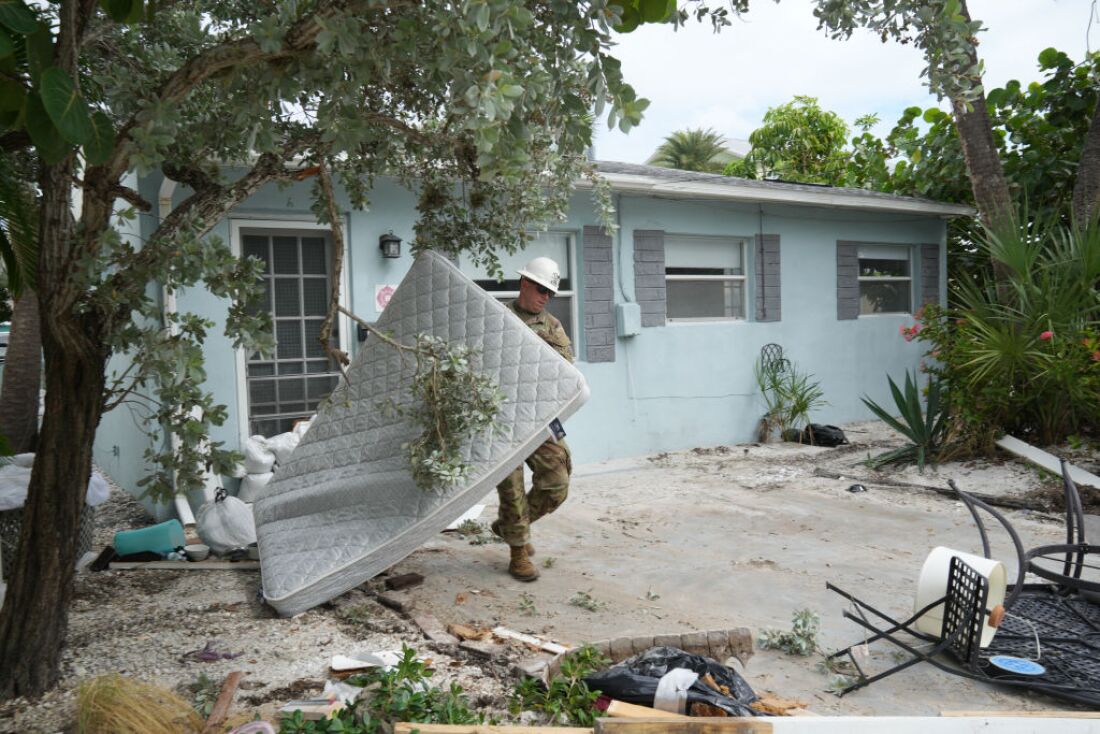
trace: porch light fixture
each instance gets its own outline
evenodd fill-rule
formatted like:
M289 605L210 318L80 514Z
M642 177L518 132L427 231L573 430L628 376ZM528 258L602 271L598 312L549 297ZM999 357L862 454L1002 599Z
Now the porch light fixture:
M402 240L391 232L382 235L379 239L379 248L384 258L399 258L401 254L400 246Z

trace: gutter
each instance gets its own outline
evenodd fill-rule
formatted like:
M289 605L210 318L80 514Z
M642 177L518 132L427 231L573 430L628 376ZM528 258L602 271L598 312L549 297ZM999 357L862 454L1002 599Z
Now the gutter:
M972 207L905 197L880 197L845 193L845 189L824 187L819 191L738 185L735 178L720 184L703 181L677 181L637 174L600 172L599 175L608 181L614 191L673 199L702 199L751 203L769 203L932 215L946 218L972 216L977 212ZM578 184L578 188L591 188L583 185Z
M158 197L158 223L163 222L172 211L172 195L178 183L165 176L162 182ZM163 306L164 321L172 335L177 334L177 329L175 323L169 320L168 315L177 313L177 302L175 292L162 284L161 289L161 298ZM189 501L185 494L177 493L174 498L174 507L181 523L185 528L196 525L196 521ZM180 445L180 439L173 433L170 437L172 452L178 452Z

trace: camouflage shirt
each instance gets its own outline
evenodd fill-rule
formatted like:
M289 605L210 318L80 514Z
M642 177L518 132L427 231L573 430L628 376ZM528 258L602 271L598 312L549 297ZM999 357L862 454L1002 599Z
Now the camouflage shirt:
M532 313L520 307L516 299L507 304L508 308L514 313L537 334L560 354L564 358L571 363L575 361L571 348L571 342L562 325L558 319L545 310L538 314Z

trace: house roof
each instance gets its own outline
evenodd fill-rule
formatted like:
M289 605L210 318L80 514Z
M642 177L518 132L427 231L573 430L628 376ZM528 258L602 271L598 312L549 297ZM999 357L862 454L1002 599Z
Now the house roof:
M976 211L969 206L913 197L902 196L862 189L777 181L753 180L716 174L686 171L636 164L606 161L596 161L597 169L609 182L614 191L670 198L721 200L757 203L773 203L934 215L943 217L972 216Z

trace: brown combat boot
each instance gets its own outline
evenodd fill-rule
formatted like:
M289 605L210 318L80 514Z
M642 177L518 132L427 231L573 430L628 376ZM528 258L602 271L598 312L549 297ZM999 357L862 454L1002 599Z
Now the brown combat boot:
M524 546L510 546L511 555L511 559L508 570L511 576L521 581L528 582L536 580L539 576L539 571L531 562Z
M498 537L502 537L499 530L499 520L494 520L490 526L491 532ZM535 554L535 547L530 543L526 543L525 549L529 557L533 557Z

